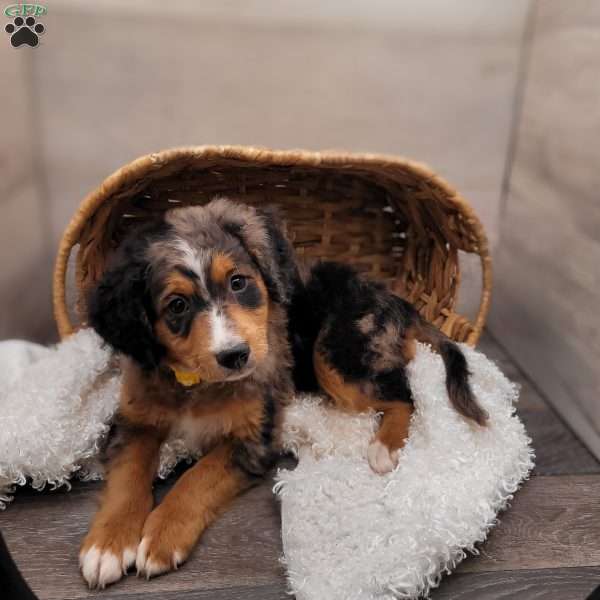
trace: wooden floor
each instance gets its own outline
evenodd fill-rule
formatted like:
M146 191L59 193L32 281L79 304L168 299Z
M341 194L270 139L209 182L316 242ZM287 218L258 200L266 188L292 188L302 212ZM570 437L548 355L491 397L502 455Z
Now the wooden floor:
M510 510L501 517L501 522L481 549L480 555L465 560L456 573L446 578L431 596L434 600L460 599L468 600L514 599L583 600L600 580L600 465L554 414L534 386L490 337L486 336L479 347L499 363L508 376L523 386L518 410L533 439L537 457L536 473L517 495ZM178 571L148 582L132 576L102 592L89 592L78 574L77 561L78 546L97 501L99 485L76 483L70 492L62 491L39 493L23 490L9 509L0 515L0 525L10 549L25 577L42 600L99 597L103 599L188 600L282 600L287 598L284 572L279 562L281 548L278 505L270 490L271 484L267 482L236 501L234 505L204 536L188 563ZM157 487L159 496L169 488L167 483Z

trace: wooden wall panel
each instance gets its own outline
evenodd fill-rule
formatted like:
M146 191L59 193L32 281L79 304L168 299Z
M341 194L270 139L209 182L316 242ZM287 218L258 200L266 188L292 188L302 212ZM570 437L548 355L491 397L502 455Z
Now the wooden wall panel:
M509 188L500 228L501 239L496 258L494 299L490 322L493 333L545 393L561 414L596 454L600 456L600 177L600 4L581 0L566 3L559 0L546 0L537 4L521 115Z
M50 281L53 247L50 242L49 221L40 187L41 173L39 158L39 132L36 107L38 99L33 95L32 80L33 55L30 48L13 48L4 32L4 21L0 39L0 113L2 120L0 139L0 309L0 339L15 337L33 338L45 341L52 338L54 327L52 320Z
M289 148L330 148L403 154L428 163L451 181L471 201L487 227L491 240L496 241L500 193L508 143L522 35L529 1L463 0L458 8L445 0L411 0L400 3L389 0L286 3L273 1L244 3L182 2L166 15L164 3L149 2L117 3L88 3L64 0L53 4L44 48L35 53L35 72L40 92L42 127L41 146L47 167L54 239L58 238L81 198L115 169L142 154L181 144L245 144ZM478 299L478 269L469 270L462 296L464 311L471 314Z

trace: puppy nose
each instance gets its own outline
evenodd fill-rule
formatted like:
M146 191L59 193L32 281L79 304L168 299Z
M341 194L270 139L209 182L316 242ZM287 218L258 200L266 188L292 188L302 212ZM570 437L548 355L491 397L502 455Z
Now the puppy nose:
M248 360L250 352L250 349L248 345L243 343L216 354L216 361L222 366L228 369L234 369L238 370L245 366Z

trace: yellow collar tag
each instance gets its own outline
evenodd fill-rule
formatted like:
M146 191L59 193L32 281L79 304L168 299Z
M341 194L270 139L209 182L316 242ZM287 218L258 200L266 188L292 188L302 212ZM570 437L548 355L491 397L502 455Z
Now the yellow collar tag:
M200 383L201 379L197 373L177 370L173 369L175 376L177 381L184 386L188 387Z

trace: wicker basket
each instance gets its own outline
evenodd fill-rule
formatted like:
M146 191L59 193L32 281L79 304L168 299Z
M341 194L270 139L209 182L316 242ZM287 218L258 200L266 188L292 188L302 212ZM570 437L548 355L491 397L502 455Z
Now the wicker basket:
M422 165L396 157L335 152L277 151L248 147L219 146L179 148L145 156L121 168L105 180L100 187L86 197L66 229L58 250L54 276L54 309L59 332L63 338L85 323L87 290L97 282L109 256L132 224L176 206L205 203L216 195L227 195L256 205L266 203L278 205L287 221L292 240L300 256L333 259L350 263L367 275L387 281L393 290L416 305L422 315L455 340L475 344L482 330L489 305L491 282L491 264L486 236L480 222L466 201L444 181ZM479 255L482 269L482 295L478 313L473 323L454 311L460 280L458 250ZM66 299L66 278L70 255L76 245L75 276L77 291L75 326L69 315Z

